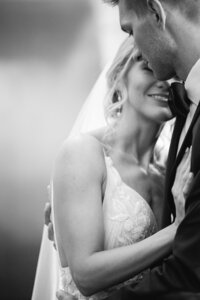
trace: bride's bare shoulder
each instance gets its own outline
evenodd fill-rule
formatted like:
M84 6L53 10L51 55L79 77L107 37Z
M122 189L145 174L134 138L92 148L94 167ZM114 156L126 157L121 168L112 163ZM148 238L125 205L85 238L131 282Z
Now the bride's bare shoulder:
M59 152L59 155L64 156L72 156L81 158L82 157L86 158L88 155L90 158L97 159L103 156L103 138L105 134L105 127L102 127L102 128L92 131L83 134L81 133L77 135L66 139L63 143Z
M57 156L56 162L56 166L62 168L67 166L67 168L72 167L76 169L83 170L85 168L93 170L98 170L103 172L105 167L104 158L103 147L101 143L95 136L88 134L80 134L80 135L66 139L61 147Z
M93 131L88 132L88 136L89 135L95 138L102 144L103 144L104 137L106 133L106 127L102 127Z

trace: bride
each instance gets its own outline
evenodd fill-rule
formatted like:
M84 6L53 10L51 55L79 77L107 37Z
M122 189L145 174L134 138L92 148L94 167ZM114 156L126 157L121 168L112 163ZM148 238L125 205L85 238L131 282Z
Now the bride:
M134 45L132 39L127 39L120 48L108 73L107 77L109 92L106 98L105 111L107 126L98 130L67 139L63 145L56 160L51 187L53 218L56 247L60 262L60 288L64 291L78 299L98 299L105 298L115 289L115 299L121 284L128 284L131 280L138 281L141 277L143 271L170 253L177 227L184 215L184 210L178 207L175 222L170 225L170 217L168 212L164 211L163 194L163 176L157 157L156 143L163 123L173 117L167 103L169 86L168 82L160 82L155 79L152 72ZM187 152L181 166L181 171L187 172L191 152ZM184 208L184 199L181 199L181 208ZM187 183L183 181L182 188ZM176 189L176 180L173 188Z
M182 216L178 214L175 222L158 232L166 223L169 216L163 211L162 198L158 199L161 179L161 175L153 157L154 149L163 122L169 120L172 116L168 106L168 95L169 83L156 81L151 70L133 44L132 40L128 39L118 53L108 73L109 93L105 107L107 127L94 132L67 139L62 147L56 161L53 176L52 192L55 239L61 265L61 281L63 290L79 299L84 299L88 297L95 299L106 297L107 293L102 291L126 281L130 279L137 280L141 277L141 272L154 264L170 252L177 226Z

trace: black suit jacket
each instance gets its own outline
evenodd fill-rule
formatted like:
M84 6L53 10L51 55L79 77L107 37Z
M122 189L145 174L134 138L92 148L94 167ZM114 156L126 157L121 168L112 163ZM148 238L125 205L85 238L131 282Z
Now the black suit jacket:
M180 136L185 120L177 118L173 134L169 153L166 176L165 198L166 208L168 207L173 214L175 210L173 198L171 191L177 168L185 152L186 148L192 146L191 170L194 174L194 178L191 189L186 201L186 213L185 217L179 226L174 241L172 254L159 265L151 269L145 274L143 279L136 285L132 285L122 289L122 300L147 299L186 300L193 300L200 299L200 104L197 109L189 129L178 154L176 158L178 144Z

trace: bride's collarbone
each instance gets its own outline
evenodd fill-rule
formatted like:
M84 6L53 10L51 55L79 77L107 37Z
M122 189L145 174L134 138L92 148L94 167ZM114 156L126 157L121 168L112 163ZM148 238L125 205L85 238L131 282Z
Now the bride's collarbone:
M117 171L118 171L123 182L138 193L150 204L151 200L150 192L151 188L151 182L149 176L149 174L144 172L138 165L127 165L129 166L123 165L118 165L117 167L116 165Z

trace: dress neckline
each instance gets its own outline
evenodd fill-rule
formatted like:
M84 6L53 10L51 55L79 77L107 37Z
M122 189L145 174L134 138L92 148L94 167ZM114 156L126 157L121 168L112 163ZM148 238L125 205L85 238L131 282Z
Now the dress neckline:
M110 163L110 165L115 172L118 177L121 184L122 184L132 192L138 196L142 201L146 203L146 204L149 208L153 214L154 216L154 213L151 207L147 201L143 197L143 196L134 189L131 187L125 182L123 180L119 172L115 166L113 161L111 157L107 155L105 155L105 159L107 159Z
M108 159L110 162L110 164L115 171L121 183L127 187L135 193L138 194L139 198L140 197L148 204L146 200L134 189L125 182L124 181L121 176L119 172L115 166L113 161L111 157L109 156L105 156L107 160Z

